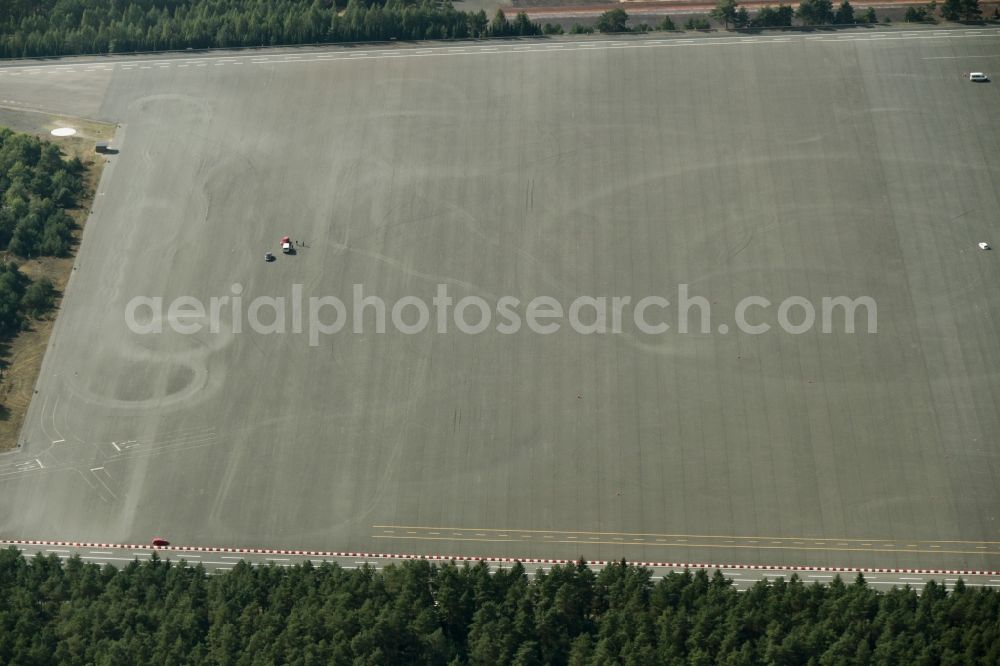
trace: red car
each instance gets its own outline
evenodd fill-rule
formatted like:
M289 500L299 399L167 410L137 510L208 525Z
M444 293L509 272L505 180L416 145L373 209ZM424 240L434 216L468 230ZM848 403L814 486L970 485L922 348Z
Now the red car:
M161 547L170 545L169 541L161 537L153 537L151 541L151 545L155 547Z

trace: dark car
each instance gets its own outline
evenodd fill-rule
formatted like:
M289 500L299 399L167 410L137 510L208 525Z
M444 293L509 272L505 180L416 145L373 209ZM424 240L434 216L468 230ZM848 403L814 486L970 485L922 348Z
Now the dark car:
M161 547L170 545L169 541L161 537L153 537L151 541L151 545L155 547Z

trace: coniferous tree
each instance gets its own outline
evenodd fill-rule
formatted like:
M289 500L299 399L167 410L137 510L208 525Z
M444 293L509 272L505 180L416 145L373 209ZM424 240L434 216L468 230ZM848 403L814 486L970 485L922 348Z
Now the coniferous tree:
M834 19L834 23L840 25L849 25L855 23L854 12L853 8L849 1L850 0L842 0L842 1L837 10Z
M202 568L161 561L134 562L121 569L39 555L27 562L13 549L0 550L0 663L464 663L473 664L706 663L997 663L1000 656L1000 593L991 588L968 588L959 581L951 589L929 582L920 594L909 588L875 591L860 575L849 585L837 578L828 584L805 584L798 578L761 581L741 594L720 572L688 571L670 574L653 584L649 570L621 562L608 565L595 575L583 562L557 566L530 579L520 565L490 572L484 563L433 565L423 561L347 571L335 565L281 567L240 564L224 574L211 576Z

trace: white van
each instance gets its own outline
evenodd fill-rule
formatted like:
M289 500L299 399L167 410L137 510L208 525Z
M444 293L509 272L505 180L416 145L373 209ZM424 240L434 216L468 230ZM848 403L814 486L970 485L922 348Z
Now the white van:
M969 74L969 80L972 82L989 82L990 80L986 73L978 72L973 72Z

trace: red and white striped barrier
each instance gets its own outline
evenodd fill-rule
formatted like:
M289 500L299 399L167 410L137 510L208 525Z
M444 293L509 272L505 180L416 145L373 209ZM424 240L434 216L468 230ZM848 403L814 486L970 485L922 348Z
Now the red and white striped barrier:
M574 564L576 560L561 559L408 554L300 550L199 546L154 546L146 544L125 544L32 540L0 540L0 545L63 546L78 548L104 548L161 551L178 553L191 552L212 552L257 555L286 555L307 557L442 561L495 563L500 564ZM736 569L790 572L865 573L984 576L1000 576L1000 571L943 569L860 567L835 567L792 565L658 562L645 562L629 561L629 564L651 568L690 569ZM601 567L616 563L621 560L587 560L585 564Z

